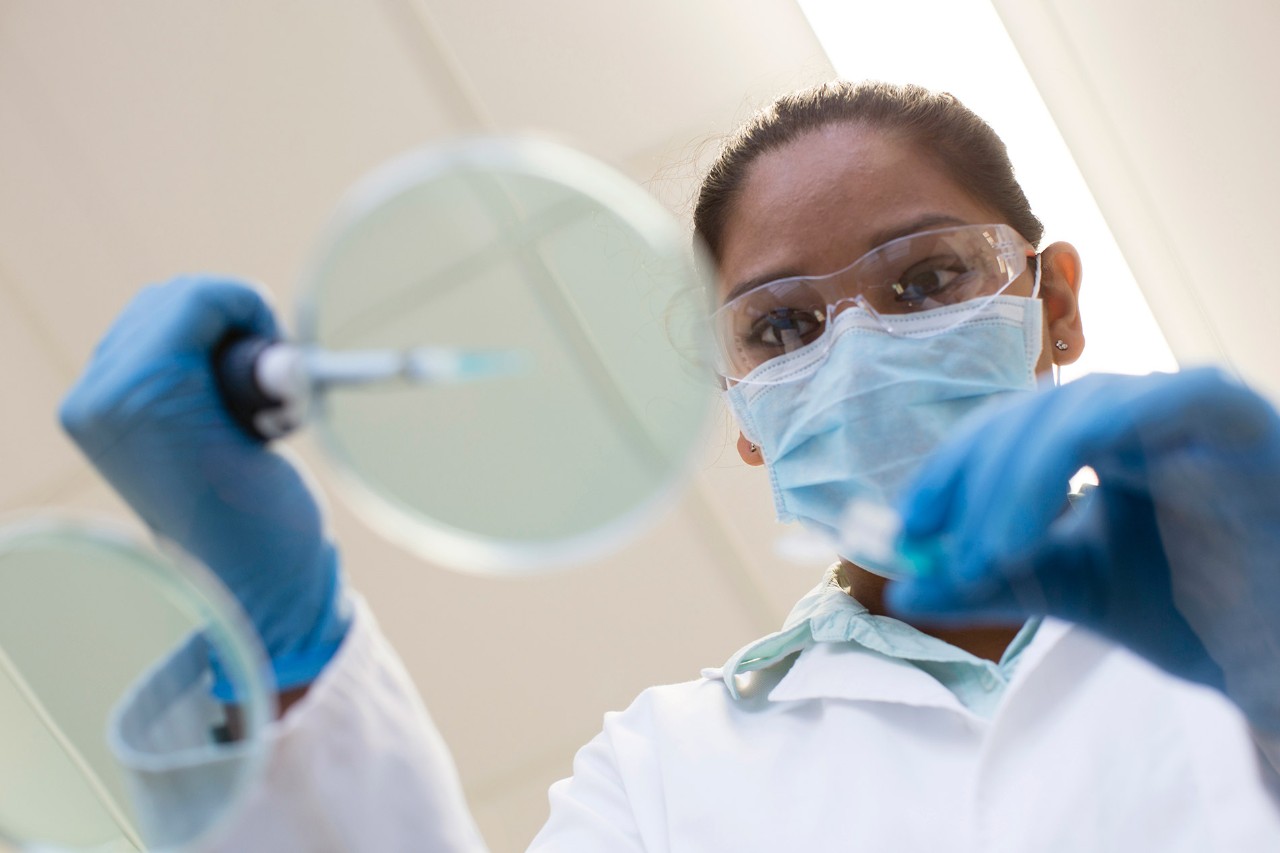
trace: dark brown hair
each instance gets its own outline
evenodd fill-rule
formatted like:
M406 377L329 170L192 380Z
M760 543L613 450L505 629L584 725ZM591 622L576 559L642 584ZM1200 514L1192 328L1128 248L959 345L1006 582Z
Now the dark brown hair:
M999 212L1025 239L1038 246L1044 227L1032 210L1017 180L1005 146L993 129L952 95L913 85L899 85L870 81L857 83L834 81L783 96L751 118L728 139L702 182L694 213L695 232L719 261L725 221L755 159L811 131L841 123L861 125L898 134L932 155L972 197Z

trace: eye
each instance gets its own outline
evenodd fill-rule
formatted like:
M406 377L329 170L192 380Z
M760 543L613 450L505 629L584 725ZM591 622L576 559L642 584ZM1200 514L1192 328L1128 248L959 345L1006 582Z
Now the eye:
M929 298L935 301L948 301L937 298L951 287L970 271L968 265L958 258L952 257L935 257L915 264L900 276L891 286L897 302L922 302Z
M779 307L770 310L755 321L746 337L749 344L782 350L788 352L806 344L815 338L820 331L825 321L825 313L819 310Z

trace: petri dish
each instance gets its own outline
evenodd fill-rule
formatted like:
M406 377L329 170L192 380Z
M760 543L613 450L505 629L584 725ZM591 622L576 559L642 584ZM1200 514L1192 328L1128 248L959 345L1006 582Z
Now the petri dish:
M340 470L344 496L378 531L434 562L467 571L512 575L580 562L619 547L668 502L704 441L716 385L706 357L710 264L673 217L638 185L585 155L554 143L526 138L469 139L413 153L388 165L359 185L338 213L304 278L297 331L300 345L330 352L448 347L518 357L520 368L470 382L332 389L313 405L319 442Z
M176 557L165 557L106 524L79 518L14 519L0 529L0 850L114 851L179 850L211 837L236 810L261 774L266 755L264 730L274 715L274 696L265 659L253 633L229 597L203 568ZM239 737L219 743L228 711L209 697L205 662L210 652L218 656L236 690ZM144 678L161 685L165 706L191 709L144 726L138 717L148 700L130 701ZM201 666L183 670L186 660Z

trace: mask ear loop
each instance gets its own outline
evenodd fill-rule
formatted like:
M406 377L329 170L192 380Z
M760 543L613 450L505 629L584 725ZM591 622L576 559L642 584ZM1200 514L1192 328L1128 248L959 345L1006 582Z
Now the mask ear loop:
M1031 298L1038 298L1040 290L1042 272L1041 255L1037 252L1034 257L1035 259L1034 280ZM1061 385L1059 369L1058 363L1054 362L1051 366L1051 377L1053 386L1057 387Z

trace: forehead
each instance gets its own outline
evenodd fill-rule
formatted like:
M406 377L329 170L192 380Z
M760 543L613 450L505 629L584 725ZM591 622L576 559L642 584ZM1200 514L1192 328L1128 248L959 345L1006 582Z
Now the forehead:
M857 126L835 125L810 132L759 157L752 165L727 217L722 235L720 257L720 285L722 294L746 280L794 275L817 275L837 270L917 221L934 216L975 224L999 221L1003 218L962 189L941 165L914 143L893 134Z

